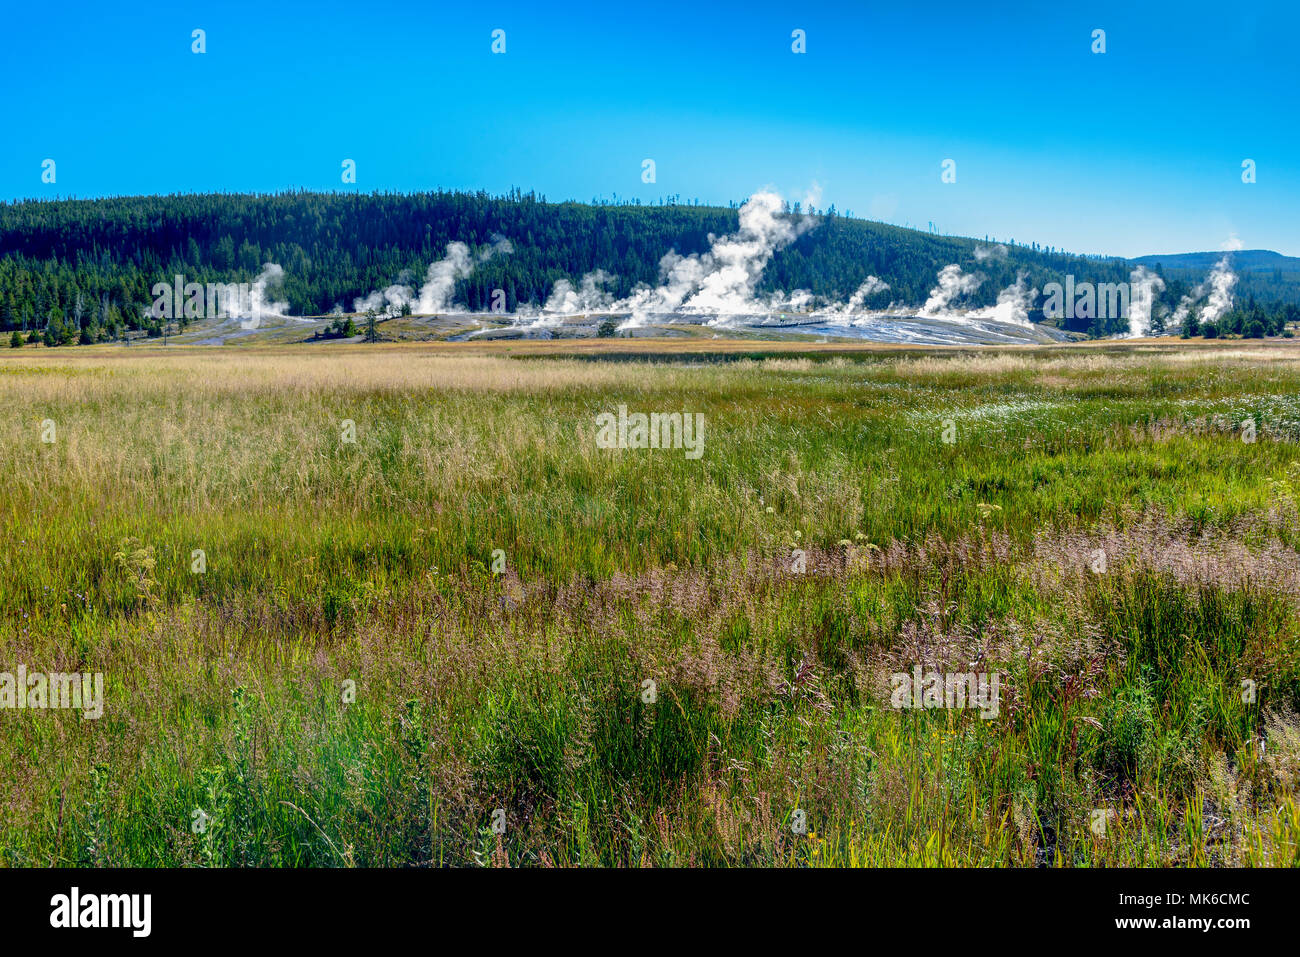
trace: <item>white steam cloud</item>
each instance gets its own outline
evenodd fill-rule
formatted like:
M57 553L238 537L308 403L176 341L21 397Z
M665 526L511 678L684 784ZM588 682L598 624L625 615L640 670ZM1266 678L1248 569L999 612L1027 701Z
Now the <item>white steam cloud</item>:
M890 289L889 284L873 275L869 275L845 303L832 305L820 311L818 315L825 315L830 323L838 325L850 324L851 316L863 314L866 300L875 294Z
M981 320L1026 326L1030 326L1029 314L1038 294L1038 289L1029 287L1026 272L1020 271L1014 284L1005 288L1000 291L995 305L958 313L950 311L944 314L949 318L958 318L966 320ZM982 282L982 277L966 277L979 278Z
M407 269L402 271L395 283L382 290L376 290L365 297L354 300L354 312L366 312L372 310L384 316L396 315L404 305L412 302L414 295L412 286L413 274Z
M799 289L787 294L780 292L774 293L762 301L762 308L768 311L784 313L788 312L799 313L811 311L814 297L810 290Z
M386 316L396 315L408 304L414 314L426 315L443 312L462 311L451 304L456 282L469 276L477 266L490 260L493 256L508 254L514 250L509 240L496 236L492 245L473 254L464 242L452 242L447 244L444 258L429 264L424 281L417 294L410 284L412 277L409 270L404 270L393 285L354 300L353 312L377 311Z
M921 316L931 318L952 315L951 305L953 301L976 291L985 279L981 274L965 274L958 264L950 264L943 267L938 274L936 287L932 289L926 302L920 311Z
M612 306L612 296L603 288L613 277L602 269L598 269L583 276L577 289L568 279L560 279L555 285L543 308L543 312L569 315L606 310Z
M890 288L889 284L873 275L869 275L866 279L852 295L846 305L846 310L851 313L861 310L867 298Z
M650 315L677 312L714 314L716 324L736 315L763 310L764 305L755 301L754 290L773 254L813 226L811 218L784 216L784 202L778 194L767 190L756 193L740 208L738 232L722 237L710 237L711 246L707 252L684 256L670 251L660 261L661 283L657 287L639 290L616 306L632 315L620 328L630 328L642 325Z
M1162 278L1144 266L1140 265L1130 273L1129 319L1129 328L1128 337L1137 338L1149 335L1151 327L1150 323L1155 297L1166 288Z
M1016 283L1000 291L997 302L993 308L991 316L995 321L1025 325L1030 325L1028 314L1038 293L1037 289L1028 287L1026 272L1018 272Z
M1230 256L1225 255L1212 269L1205 282L1201 283L1190 293L1183 297L1174 314L1172 322L1177 325L1184 323L1193 307L1204 298L1206 302L1200 311L1199 322L1215 322L1232 307L1233 299L1232 290L1238 278L1231 268L1229 262Z
M1202 312L1201 321L1215 322L1232 308L1233 301L1232 290L1238 278L1229 265L1229 257L1225 256L1213 268L1208 278L1209 290L1207 303Z
M257 329L262 319L269 318L285 318L289 307L287 302L273 300L272 287L278 291L283 282L284 269L276 263L266 263L253 282L247 297L240 295L232 297L224 306L227 315L240 321L241 329Z

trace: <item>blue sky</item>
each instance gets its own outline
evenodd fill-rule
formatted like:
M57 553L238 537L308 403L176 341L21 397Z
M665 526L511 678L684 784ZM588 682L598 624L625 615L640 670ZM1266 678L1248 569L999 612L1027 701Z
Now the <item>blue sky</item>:
M820 188L820 206L919 228L1120 255L1218 249L1231 242L1300 256L1300 64L1296 6L1282 3L895 4L875 3L463 3L459 2L141 3L10 4L0 18L9 133L0 154L0 199L203 191L525 189L556 199L679 197L723 204L769 186L796 200ZM357 161L357 185L340 182L342 160ZM41 183L41 163L49 157L57 163L55 184ZM1242 160L1257 162L1257 183L1241 183ZM492 30L506 30L506 54L491 53ZM1093 29L1106 30L1106 53L1091 53ZM195 28L206 30L206 54L190 52ZM806 31L807 53L791 52L793 29ZM941 163L955 159L957 182L941 183ZM655 160L657 182L642 183L642 160Z

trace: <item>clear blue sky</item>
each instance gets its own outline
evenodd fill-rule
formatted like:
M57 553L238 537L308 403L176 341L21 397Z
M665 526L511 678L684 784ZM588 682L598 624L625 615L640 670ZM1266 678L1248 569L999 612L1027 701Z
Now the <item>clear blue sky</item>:
M1294 4L1266 3L682 3L469 3L465 2L139 3L9 4L0 16L8 134L0 151L0 198L283 189L421 190L442 187L502 192L516 186L556 199L680 197L724 204L768 185L797 200L820 185L820 206L938 231L1123 255L1216 249L1235 236L1243 246L1300 255L1299 15ZM357 186L339 181L344 158L357 162ZM791 30L806 30L807 54L791 53ZM190 53L194 28L206 30L207 53ZM506 54L491 53L491 31L506 30ZM1241 183L1241 162L1257 161L1257 183ZM957 163L957 183L940 183L941 162ZM57 183L41 183L41 162L57 162ZM1106 54L1090 52L1095 28L1106 30ZM657 183L641 182L644 158L656 161Z

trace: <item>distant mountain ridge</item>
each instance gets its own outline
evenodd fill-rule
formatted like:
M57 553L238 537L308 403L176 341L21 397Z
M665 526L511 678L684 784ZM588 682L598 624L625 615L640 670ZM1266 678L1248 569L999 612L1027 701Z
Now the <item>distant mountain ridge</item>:
M1225 256L1229 256L1231 265L1237 273L1270 271L1279 269L1286 273L1300 273L1300 257L1291 257L1269 250L1257 250L1210 251L1173 254L1146 255L1134 258L1128 261L1150 267L1160 264L1167 268L1209 270Z

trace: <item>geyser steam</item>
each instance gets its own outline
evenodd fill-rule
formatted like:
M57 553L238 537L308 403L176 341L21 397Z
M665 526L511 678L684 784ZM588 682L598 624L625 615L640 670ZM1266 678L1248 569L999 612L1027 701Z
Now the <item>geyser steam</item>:
M961 297L975 292L983 282L984 276L977 274L965 274L958 264L949 264L941 269L937 277L937 286L932 289L926 302L920 311L920 315L929 318L948 316L952 314L950 307L953 301Z
M616 307L633 313L620 328L629 328L642 324L650 314L677 312L716 314L716 322L742 313L760 311L763 307L753 299L755 287L774 252L788 244L812 227L814 220L805 216L792 217L784 214L784 202L778 194L767 190L756 193L740 208L738 232L722 237L710 237L711 248L706 252L684 256L671 251L660 260L661 284L657 287L639 290Z
M353 312L377 311L389 316L397 314L405 305L410 305L413 313L427 315L442 312L461 311L450 304L457 280L469 277L476 267L497 255L509 254L513 249L509 241L502 237L495 237L492 245L472 255L469 246L462 242L451 242L447 244L444 258L431 263L417 295L409 283L412 274L405 269L395 284L355 300Z

